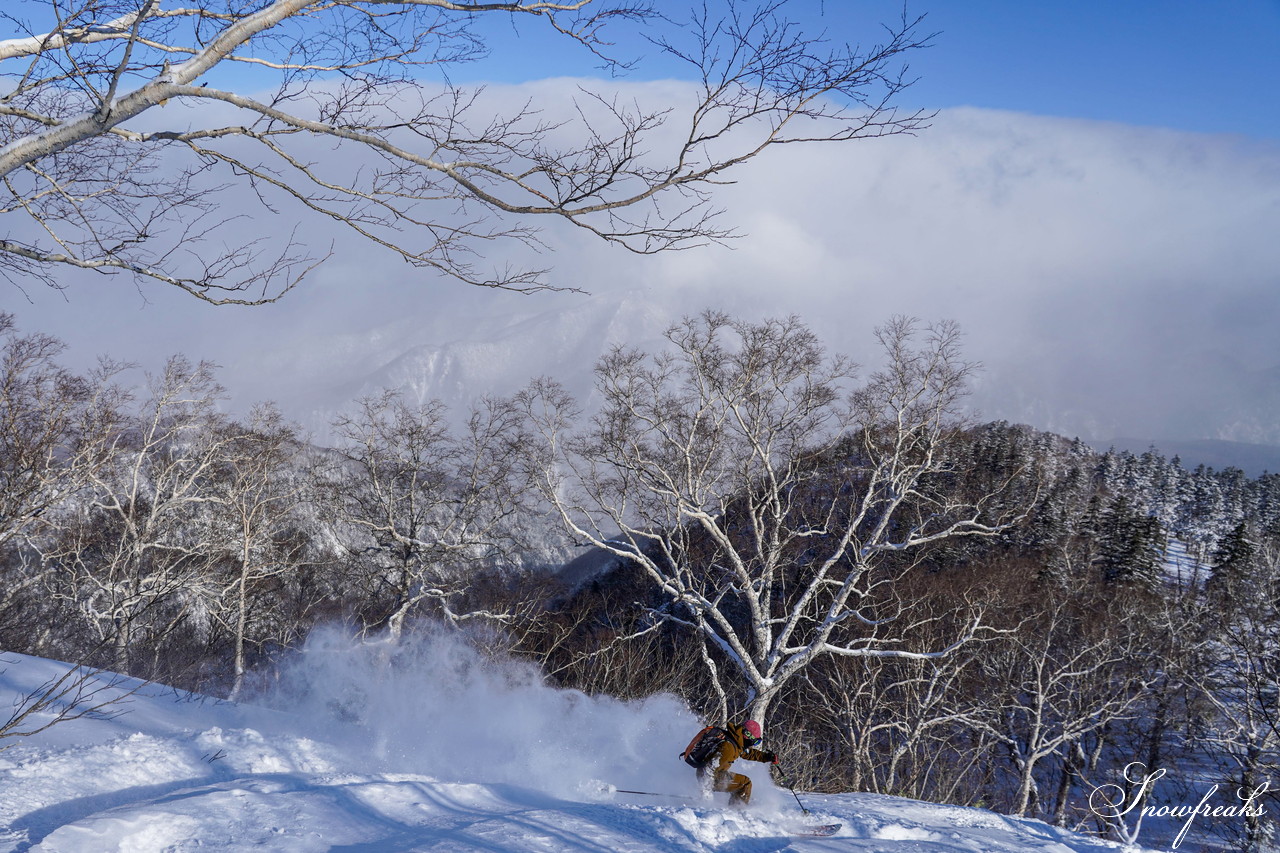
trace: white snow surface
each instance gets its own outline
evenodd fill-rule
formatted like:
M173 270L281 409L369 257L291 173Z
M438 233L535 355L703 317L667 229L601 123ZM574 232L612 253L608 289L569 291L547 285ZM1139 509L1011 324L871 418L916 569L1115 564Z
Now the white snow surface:
M746 812L700 797L691 772L675 757L698 724L690 712L669 696L629 704L547 687L532 666L484 659L469 647L438 633L396 645L360 644L329 633L315 640L281 679L250 702L229 703L138 682L115 718L66 721L38 735L0 740L0 803L0 852L159 851L344 851L366 853L421 851L636 853L659 851L762 853L769 851L911 851L921 853L1076 853L1119 849L1119 845L980 810L862 794L820 795L800 792L807 816L789 791L774 786L761 764L743 766L757 781L753 805ZM0 657L0 702L15 701L65 670L65 664L4 652ZM792 832L807 825L839 822L843 827L831 838L800 838ZM643 790L668 796L625 795L617 789Z

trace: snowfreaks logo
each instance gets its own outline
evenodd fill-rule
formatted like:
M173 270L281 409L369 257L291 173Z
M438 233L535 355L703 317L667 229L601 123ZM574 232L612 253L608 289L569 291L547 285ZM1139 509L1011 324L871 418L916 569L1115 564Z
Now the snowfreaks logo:
M1257 818L1266 814L1265 809L1257 800L1270 790L1270 780L1253 789L1238 789L1236 793L1239 803L1228 805L1210 805L1211 800L1221 787L1214 783L1204 794L1196 805L1139 805L1147 798L1157 781L1167 774L1163 768L1147 774L1145 764L1134 762L1124 767L1123 776L1129 785L1109 784L1096 787L1089 798L1090 809L1113 825L1124 825L1124 817L1138 809L1138 815L1129 819L1134 822L1133 833L1135 837L1142 820L1147 817L1175 819L1185 821L1172 846L1175 850L1184 840L1196 818Z

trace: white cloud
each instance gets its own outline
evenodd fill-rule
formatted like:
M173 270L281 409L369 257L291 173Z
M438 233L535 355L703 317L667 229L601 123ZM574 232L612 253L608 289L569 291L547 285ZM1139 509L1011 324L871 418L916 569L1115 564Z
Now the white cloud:
M987 364L975 396L985 413L1085 436L1216 437L1280 443L1280 240L1280 146L1255 141L974 109L945 111L923 135L820 147L784 147L747 166L719 196L745 236L732 251L716 247L643 259L556 227L546 233L559 281L591 290L591 295L494 293L429 279L339 234L335 258L281 305L249 309L215 309L180 296L153 292L146 306L124 280L78 282L64 300L41 290L27 306L14 291L3 300L24 328L60 334L83 360L101 351L154 364L173 350L218 361L238 405L268 396L306 422L382 382L394 381L455 402L488 390L507 391L538 373L552 373L583 389L601 341L651 342L667 320L708 305L748 316L797 312L839 349L865 361L871 328L894 313L958 320L968 333L968 355ZM672 98L673 83L629 86L630 94ZM500 95L518 98L522 87L506 87ZM569 86L567 80L528 85Z

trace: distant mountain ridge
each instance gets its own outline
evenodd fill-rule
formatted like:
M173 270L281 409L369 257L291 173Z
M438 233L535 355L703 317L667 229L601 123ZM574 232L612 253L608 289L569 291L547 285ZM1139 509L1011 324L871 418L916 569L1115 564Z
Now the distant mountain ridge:
M1192 469L1200 465L1219 470L1232 467L1241 469L1250 477L1258 477L1265 473L1280 473L1280 446L1211 439L1156 440L1121 437L1109 441L1087 440L1087 444L1102 453L1110 449L1140 454L1152 448L1165 457L1179 457L1184 469Z
M254 387L254 397L266 398L275 390L278 401L323 444L333 415L360 397L393 387L415 400L439 399L460 419L481 396L510 394L538 376L555 378L587 408L593 404L593 366L612 346L625 345L652 351L663 346L662 331L685 314L711 307L750 319L786 315L776 295L753 294L751 299L731 300L724 290L709 286L680 288L659 286L627 288L604 294L555 297L507 304L493 313L464 300L427 318L401 317L361 330L326 337L322 343L274 354L278 373L293 373L308 365L329 377L321 386ZM1020 383L1009 363L991 365L977 374L972 402L977 421L1006 419L1070 437L1079 436L1100 453L1112 448L1139 454L1154 446L1165 457L1179 456L1184 467L1239 468L1251 477L1280 470L1280 444L1264 443L1272 434L1260 427L1279 406L1254 386L1271 384L1275 371L1259 371L1253 380L1236 372L1238 384L1231 387L1221 379L1232 372L1223 368L1209 384L1219 387L1224 398L1211 408L1223 421L1194 413L1182 423L1168 411L1171 430L1229 429L1246 436L1258 435L1264 442L1180 438L1142 439L1129 432L1105 441L1091 436L1109 433L1107 409L1116 402L1114 394L1100 393L1093 416L1079 418L1088 401L1047 393L1041 397L1028 391L1045 387L1043 382ZM839 311L834 293L812 307L821 309L802 316L833 352L844 352L863 364L863 377L874 365L869 317L852 322ZM235 365L232 372L240 377L251 376L245 365Z

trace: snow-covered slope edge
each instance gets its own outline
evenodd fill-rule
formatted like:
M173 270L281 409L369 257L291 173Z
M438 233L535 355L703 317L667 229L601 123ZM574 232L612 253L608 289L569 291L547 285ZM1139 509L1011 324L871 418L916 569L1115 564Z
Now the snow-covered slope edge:
M1036 821L1010 819L990 812L868 795L801 795L811 814L804 816L789 792L774 789L763 773L755 773L760 791L750 812L733 811L696 797L690 776L671 759L689 722L665 706L603 702L524 680L528 672L486 669L477 659L451 647L423 669L437 689L424 691L415 677L392 680L422 713L407 721L398 709L367 710L384 701L372 682L357 685L326 664L327 686L341 689L299 700L292 711L278 711L205 699L146 684L128 699L128 713L113 718L69 721L0 752L0 851L360 850L365 851L715 851L756 852L901 849L917 851L1051 851L1069 853L1118 849L1117 845L1069 833ZM0 703L20 697L60 671L55 662L3 653ZM495 743L502 749L472 767L443 747L415 750L407 739L428 747L443 726L456 750L468 724L478 753ZM831 839L792 838L792 830L812 822L842 822L843 828ZM601 751L598 734L616 733L616 755L606 761L574 750ZM446 701L472 702L488 698L459 719L440 719ZM312 709L354 702L321 726ZM628 786L677 795L661 800L617 792ZM343 663L368 670L358 649ZM513 728L530 749L507 742ZM542 716L554 711L568 726ZM455 683L441 683L446 669Z

